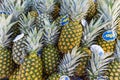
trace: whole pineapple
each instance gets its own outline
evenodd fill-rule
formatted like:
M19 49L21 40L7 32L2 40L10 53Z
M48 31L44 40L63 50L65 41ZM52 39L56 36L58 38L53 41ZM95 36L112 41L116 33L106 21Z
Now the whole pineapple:
M80 46L80 43L83 31L82 24L81 26L80 20L83 19L83 18L86 14L89 7L88 2L88 0L62 0L61 3L61 12L60 10L61 15L68 15L69 20L67 24L62 27L62 29L59 40L58 45L59 50L63 53L67 53L69 51L74 47L76 46Z
M12 52L13 59L16 64L20 65L21 63L22 58L23 60L24 53L26 46L24 43L24 42L26 39L27 33L28 35L27 30L29 30L34 27L32 26L34 22L34 19L29 13L26 17L25 14L22 14L19 21L20 25L19 29L20 29L21 34L16 37L13 41Z
M77 47L74 47L71 52L72 53L68 52L69 53L65 54L58 67L58 72L55 73L50 76L49 76L48 80L61 80L59 79L63 76L70 76L68 77L73 76L74 76L75 67L78 66L79 63L77 63L81 60L80 59L86 56L86 54L81 52L82 51L79 51Z
M88 54L90 56L91 56L91 52L89 48L90 48L90 46L98 42L96 42L96 38L100 33L101 31L102 33L102 30L105 26L106 28L106 25L110 24L105 22L103 24L102 19L102 17L99 18L98 19L94 18L92 19L89 24L85 21L87 20L81 21L85 23L83 23L84 25L83 36L81 44L81 46L80 46L82 50ZM81 60L82 64L81 62L76 68L76 71L75 72L77 76L83 76L85 73L86 66L88 61L90 57L86 57L82 59Z
M8 78L13 71L14 67L14 63L12 59L12 54L10 49L8 48L10 47L9 43L11 42L11 38L10 37L12 34L12 32L10 32L10 28L16 23L14 22L15 23L11 23L11 20L13 15L12 14L7 17L6 17L3 13L1 17L0 15L0 79L8 77L6 78Z
M25 53L28 55L24 56L24 59L22 64L21 64L19 72L20 76L18 80L42 80L42 68L43 70L42 66L42 62L41 58L38 54L39 49L41 49L42 45L42 41L43 31L42 29L38 31L37 32L36 28L35 28L30 31L27 32L29 33L28 36L27 35L25 43L27 46L27 51Z
M108 66L110 62L115 58L111 57L112 53L110 54L105 54L103 50L100 46L96 45L92 45L90 49L91 49L92 53L91 59L90 59L87 70L88 76L87 75L88 79L89 80L108 80L108 76L106 74L105 76L107 69L108 71ZM112 80L114 80L113 78Z
M120 75L120 70L119 72L120 66L120 40L117 40L116 49L114 62L113 60L109 66L109 71L108 73L109 75L108 74L109 80L119 80L120 78L119 73Z
M42 51L43 51L42 54L43 69L44 73L47 75L49 75L53 73L57 70L58 62L59 64L59 59L60 57L59 52L57 48L56 44L58 40L58 37L60 32L60 28L54 25L56 24L52 23L52 24L48 21L50 20L44 19L45 24L44 29L44 41L45 45Z
M98 9L100 13L100 15L103 15L103 20L104 22L109 21L112 23L108 25L104 28L104 31L111 31L115 33L117 32L115 30L117 26L117 20L119 16L120 11L120 7L119 4L120 6L120 1L114 0L98 0L99 8ZM104 33L102 33L98 38L98 45L100 45L106 53L113 52L114 52L116 42L117 41L113 40L108 41L106 40L102 37Z

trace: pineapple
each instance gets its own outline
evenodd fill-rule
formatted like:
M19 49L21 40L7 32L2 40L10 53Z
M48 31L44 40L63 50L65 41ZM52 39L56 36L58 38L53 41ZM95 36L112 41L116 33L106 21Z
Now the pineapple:
M109 66L109 70L108 74L109 80L120 80L120 75L119 77L120 71L119 72L120 67L120 40L117 40L116 49L114 62L113 60Z
M24 53L28 55L24 56L24 58L23 62L20 67L19 73L20 75L19 80L42 80L42 68L43 70L42 65L42 61L39 55L38 54L39 49L41 49L43 44L42 43L43 30L42 29L38 31L37 32L36 28L32 29L30 30L32 31L26 31L28 32L28 36L26 38L25 44L27 45L26 52Z
M27 30L30 30L31 29L34 22L34 19L30 14L29 12L27 16L26 17L23 13L21 16L19 21L20 25L20 28L19 26L21 33L21 34L16 37L13 41L12 52L13 59L16 64L20 65L21 63L22 58L23 60L24 53L26 46L24 43L24 42L26 39L27 34Z
M19 76L19 66L17 66L13 73L12 74L11 76L10 74L9 80L18 80Z
M55 23L52 23L52 24L48 21L50 20L44 19L45 24L44 29L44 37L45 45L43 49L42 55L43 69L43 70L46 75L50 75L51 74L57 70L58 62L59 64L59 59L60 57L59 52L56 46L56 45L60 31L59 29L61 29L53 24Z
M86 76L90 79L88 80L108 80L108 76L105 75L107 70L108 70L108 64L115 58L111 57L112 53L110 54L105 54L103 50L100 46L96 45L92 45L90 49L91 49L92 54L91 58L89 62L88 69L87 67L88 76ZM113 78L112 80L114 80Z
M50 20L51 23L53 20L52 15L51 17L51 13L54 11L55 1L53 0L34 0L34 4L36 9L38 13L38 17L36 18L36 22L38 25L36 26L43 27L45 25L44 20L44 18Z
M8 14L13 14L12 22L17 21L22 13L26 13L25 9L27 6L28 1L26 0L2 0L2 4L0 6L0 10L3 11L10 13ZM12 32L14 32L13 35L10 36L14 39L18 34L20 34L19 26L19 22L17 22L11 29Z
M62 53L66 53L72 49L72 48L76 46L80 46L80 43L83 31L82 31L83 29L81 24L80 21L85 16L87 11L89 7L88 2L88 0L62 0L61 3L61 9L60 14L64 16L65 15L67 14L69 19L68 24L64 25L62 28L62 29L58 43L58 47L59 49Z
M13 15L12 14L7 17L6 18L4 14L3 13L1 17L0 15L0 79L7 77L11 76L10 75L13 71L14 67L14 63L12 59L12 54L10 49L9 48L10 45L8 44L11 42L11 38L10 37L12 34L13 33L9 31L11 27L16 23L14 22L15 23L11 23L11 20Z
M81 49L86 52L90 57L91 55L91 51L89 49L91 45L97 43L95 40L96 40L96 38L100 33L101 31L102 33L102 30L105 26L106 28L106 25L110 24L107 22L108 23L104 22L103 24L102 19L102 17L98 18L100 19L93 18L89 24L86 22L86 20L81 21L85 23L83 23L84 25L83 36L81 44ZM77 66L76 71L75 71L77 76L83 76L85 72L86 65L88 61L89 57L86 57L80 61L83 63L81 63Z
M87 18L88 22L89 21L96 15L97 11L97 0L89 0L90 7L89 7L86 18Z
M82 54L81 51L79 51L77 47L74 47L71 52L72 53L68 52L69 53L65 54L58 67L58 72L55 73L50 76L49 76L48 80L61 80L63 79L59 79L63 76L70 76L68 77L73 76L74 76L75 67L78 66L79 63L78 63L80 60L82 58L86 56L88 56L83 52Z
M117 24L117 20L119 16L120 11L120 7L119 4L120 6L120 1L114 0L98 0L99 7L98 10L100 13L100 15L104 15L103 18L103 20L104 22L109 21L112 23L110 24L104 28L104 31L109 31L109 30L115 33L116 33L115 29L116 29L118 22ZM98 37L98 45L100 45L106 53L109 53L114 52L116 42L117 41L113 40L108 41L103 39L102 37L104 33L102 34Z

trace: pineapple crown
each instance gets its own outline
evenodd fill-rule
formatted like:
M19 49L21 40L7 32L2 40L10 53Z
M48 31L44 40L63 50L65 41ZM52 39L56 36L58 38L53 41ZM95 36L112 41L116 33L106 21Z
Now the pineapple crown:
M38 13L45 13L49 14L53 12L54 8L55 1L53 0L34 0L35 6L38 11Z
M117 39L116 50L115 56L118 61L120 62L120 40Z
M30 14L29 12L27 16L24 14L21 15L19 19L20 27L21 33L27 34L27 31L31 29L32 27L33 29L33 26L35 18L30 15Z
M108 64L115 58L111 57L112 55L112 53L107 54L109 53L105 54L102 48L98 45L92 45L90 48L91 52L92 50L92 55L89 63L89 67L87 69L89 76L90 80L95 80L99 78L108 78L106 77L108 76L104 75L105 71L109 70L108 69Z
M9 43L11 42L11 38L10 37L12 34L12 32L10 32L11 27L17 22L11 23L11 20L13 15L12 14L7 17L6 17L3 13L1 17L0 15L0 46L5 47L9 47Z
M75 69L79 64L80 59L84 57L89 56L83 52L83 53L80 51L79 51L77 46L73 48L71 52L72 53L68 52L69 53L65 54L58 67L59 71L59 73L62 73L64 75L73 76L74 74Z
M61 9L60 14L63 15L64 15L68 14L72 20L80 20L84 17L85 17L86 14L89 8L89 2L88 4L89 0L61 0Z
M101 13L98 15L103 15L103 20L106 21L111 21L111 24L109 26L105 27L106 30L111 29L115 30L113 29L115 29L117 24L118 24L118 21L117 20L120 14L120 0L98 0L98 7L99 5L98 11Z
M38 31L37 30L35 27L34 29L32 29L29 31L27 31L28 35L26 38L25 45L26 43L28 52L37 51L40 49L42 49L40 48L44 45L41 43L43 43L42 39L43 33L43 29L42 29Z
M97 19L95 18L92 19L88 25L87 21L83 19L82 22L84 27L82 28L84 28L82 41L82 45L85 46L89 47L93 44L96 43L95 40L98 35L104 30L101 30L109 24L111 23L109 22L103 22L102 18L104 17L102 15L101 17Z
M60 32L60 28L58 26L57 27L53 21L52 25L48 19L44 19L45 26L44 27L44 36L45 44L54 44L55 45L58 39L59 34Z
M20 14L24 12L24 8L25 9L27 5L25 4L27 4L27 0L2 0L2 3L0 5L0 11L1 9L4 13L4 11L9 12L9 14L13 14L14 18L17 18Z

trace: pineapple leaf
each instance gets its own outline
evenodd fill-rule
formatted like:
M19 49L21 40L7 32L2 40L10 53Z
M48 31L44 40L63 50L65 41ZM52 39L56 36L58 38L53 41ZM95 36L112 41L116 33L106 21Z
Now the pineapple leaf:
M24 10L27 6L26 3L27 5L27 0L2 0L2 3L0 5L0 10L7 12L11 13L9 14L14 14L14 15L16 19L20 14L24 12Z
M61 15L65 15L68 14L71 18L73 20L78 20L78 21L82 19L84 17L85 17L86 14L89 8L89 3L88 5L89 0L61 0L61 9L60 13Z
M38 31L37 30L35 27L34 29L32 29L29 31L27 31L28 35L26 38L26 41L24 42L27 46L27 49L29 52L34 51L38 51L40 49L42 49L40 48L44 45L41 43L43 43L42 39L43 33L43 29L42 29Z
M82 54L80 50L79 52L77 47L74 47L72 51L70 52L72 53L68 52L69 53L65 54L59 65L59 69L58 67L59 71L59 73L64 73L65 75L72 76L74 75L74 71L77 65L78 67L79 63L79 62L81 58L88 56L87 54L83 53Z
M10 37L12 34L12 32L10 32L11 27L17 22L15 22L11 23L11 20L13 15L12 14L10 15L6 18L6 17L3 13L1 17L0 15L0 46L5 47L9 47L9 43L11 42L11 38Z
M111 23L109 26L105 27L106 30L111 29L117 28L116 27L117 22L116 24L117 20L118 16L119 18L120 10L120 1L118 0L98 0L98 4L99 6L98 11L101 13L98 15L103 15L103 19L104 21L108 20L112 22Z
M112 53L106 54L104 53L103 49L99 46L95 45L97 46L91 46L92 56L89 63L90 64L87 70L89 75L89 78L92 79L92 78L97 79L97 77L102 76L106 76L102 73L106 73L104 72L108 70L108 64L113 60L115 59L112 57L111 58ZM101 52L102 50L102 54L100 54Z
M60 34L60 28L59 27L54 24L56 23L52 23L52 25L49 20L45 19L44 20L45 23L44 28L44 36L45 44L54 44L55 45L57 43L59 34Z
M34 0L35 6L38 11L44 13L48 13L48 14L52 13L54 9L55 1L53 0Z
M32 27L33 29L34 19L35 21L34 17L31 16L29 12L27 16L24 14L21 15L19 19L20 27L21 33L22 33L26 34L27 32L28 29L29 31Z
M91 20L90 24L85 26L84 27L83 35L82 44L84 46L90 47L92 44L97 43L95 41L96 37L100 34L101 31L102 33L102 29L111 23L109 22L103 22L102 19L103 16L102 15L99 19L95 19L97 18Z

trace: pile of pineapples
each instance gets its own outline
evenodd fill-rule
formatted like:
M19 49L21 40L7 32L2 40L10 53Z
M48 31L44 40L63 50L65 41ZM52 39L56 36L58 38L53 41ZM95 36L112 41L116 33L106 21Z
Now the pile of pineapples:
M1 0L0 7L0 80L5 80L5 78L11 80L120 80L120 0ZM114 33L115 39L111 41L106 41L102 35L107 31L111 31Z

